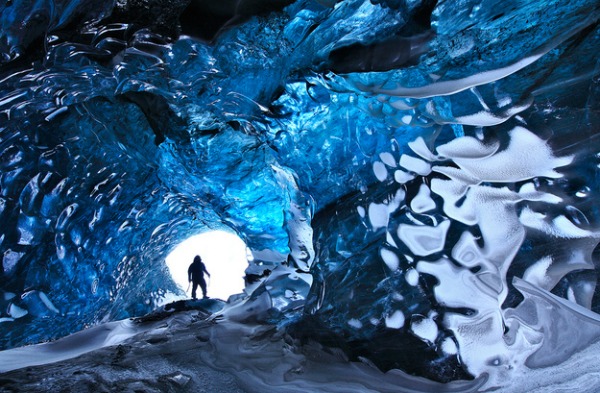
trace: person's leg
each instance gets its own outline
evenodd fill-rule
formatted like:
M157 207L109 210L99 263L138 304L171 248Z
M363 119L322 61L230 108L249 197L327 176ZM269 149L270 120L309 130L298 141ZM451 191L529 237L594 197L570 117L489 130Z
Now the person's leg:
M199 283L199 284L201 288L203 293L203 297L206 298L207 296L207 288L205 280L202 279Z
M198 284L198 282L194 281L193 280L192 291L192 297L195 301L196 297L196 292Z

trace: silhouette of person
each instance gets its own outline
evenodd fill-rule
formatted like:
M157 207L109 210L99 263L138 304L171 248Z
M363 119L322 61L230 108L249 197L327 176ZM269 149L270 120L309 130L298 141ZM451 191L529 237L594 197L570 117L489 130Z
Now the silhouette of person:
M206 269L206 267L202 261L200 256L198 254L194 259L192 264L188 267L188 276L189 282L193 282L192 291L192 297L195 301L197 288L199 285L203 293L203 298L207 298L207 292L206 283L204 279L204 272L210 277L210 273Z

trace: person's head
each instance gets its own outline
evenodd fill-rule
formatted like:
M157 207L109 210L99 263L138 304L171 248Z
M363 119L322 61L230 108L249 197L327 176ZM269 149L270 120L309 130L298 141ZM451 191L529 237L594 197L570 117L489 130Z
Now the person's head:
M193 263L200 263L202 261L200 256L198 255L196 255L194 259Z

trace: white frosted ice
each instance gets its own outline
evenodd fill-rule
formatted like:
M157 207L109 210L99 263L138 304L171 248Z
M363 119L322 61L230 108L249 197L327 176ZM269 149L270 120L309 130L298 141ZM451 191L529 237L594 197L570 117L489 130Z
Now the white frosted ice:
M365 217L366 213L365 208L361 206L358 206L357 209L357 211L360 217L363 218Z
M403 154L400 159L400 165L404 168L419 175L424 176L428 175L431 171L431 165L425 161L418 158Z
M433 162L438 160L437 156L433 154L427 146L423 138L419 136L414 141L408 142L408 145L411 149L414 152L422 158L428 161Z
M408 284L412 286L417 286L419 281L419 273L414 269L408 269L406 273L405 274L405 278Z
M489 157L497 152L500 146L498 142L496 142L489 144L484 144L479 140L473 137L461 137L463 138L458 138L436 148L437 152L442 157L457 159L477 159Z
M552 287L547 287L549 286L547 281L548 279L547 273L552 263L552 258L549 256L545 256L537 261L527 268L523 275L523 279L533 284L545 289L552 289Z
M369 204L368 213L369 218L372 228L375 230L382 227L387 227L389 215L388 212L388 206L385 204L371 203Z
M458 353L458 349L454 340L449 337L448 337L443 340L441 344L441 348L444 354L449 355L454 355Z
M414 176L404 171L400 170L396 170L394 173L394 178L397 183L402 184L406 183L411 180L414 179Z
M522 224L530 228L536 229L554 237L571 238L571 239L582 238L595 238L600 236L600 234L579 228L563 215L558 216L550 221L547 220L547 215L543 213L535 212L526 206L521 212L519 217Z
M390 167L396 167L397 165L396 161L392 154L388 152L384 152L379 154L379 157L384 164Z
M480 181L495 182L516 182L542 176L552 178L558 178L563 176L554 170L572 162L573 157L569 156L561 157L555 157L549 145L543 140L524 127L518 126L509 131L510 141L506 149L497 151L498 147L494 145L486 145L472 137L466 137L458 138L437 148L439 154L452 159L461 169Z
M398 310L397 310L391 315L386 317L385 320L386 327L394 329L399 329L404 326L405 321L405 317L402 311Z
M530 106L530 101L522 105L515 105L507 110L500 113L492 113L490 110L477 112L477 113L458 117L454 120L459 124L484 127L497 125L502 123L513 117L515 115L524 111Z
M557 157L548 143L524 127L518 126L509 131L509 143L501 147L498 142L484 142L484 138L460 137L436 148L437 156L430 152L424 142L418 139L409 145L420 157L439 164L433 166L432 171L445 175L448 179L432 178L429 189L443 199L443 210L447 217L467 225L478 227L481 238L465 230L452 248L451 256L458 265L444 258L435 262L417 261L416 268L417 272L435 276L439 283L434 289L436 300L446 307L461 309L473 309L475 313L468 315L449 312L444 314L443 326L452 331L459 348L450 337L444 341L442 350L450 354L458 350L462 361L472 374L489 376L488 386L500 386L515 372L522 372L527 361L542 364L555 364L550 358L564 356L565 352L547 349L560 344L551 336L550 330L559 329L551 318L541 317L551 309L547 304L566 302L545 291L529 296L522 309L505 311L501 307L508 293L507 272L527 233L539 231L550 238L572 239L572 250L566 255L543 255L524 270L523 279L539 291L550 290L569 272L595 268L590 255L600 240L600 233L582 228L562 214L551 215L557 208L548 209L547 205L558 205L564 202L560 197L537 189L533 181L524 182L516 192L512 187L514 183L540 177L557 178L563 176L556 170L571 163L573 156ZM443 241L431 246L423 247L427 242L417 240L419 230L430 228L415 222L415 226L400 224L397 234L415 255L422 256L430 255L430 249L441 250L444 246ZM595 284L568 287L568 296L575 302L589 307ZM591 337L600 336L600 326L586 330ZM443 160L451 160L458 168L445 164ZM514 284L523 293L526 284ZM505 326L511 325L509 331L510 339L505 333ZM529 302L539 308L533 311ZM574 303L566 308L578 308ZM571 341L576 343L583 340L578 338ZM488 185L483 182L493 182L498 184ZM478 267L475 273L468 269ZM536 300L543 298L546 303Z
M405 97L418 98L424 98L436 96L450 95L470 88L476 86L492 82L505 77L521 69L534 62L544 54L542 53L524 58L508 66L475 74L462 79L436 82L420 87L406 87L398 85L397 87L391 89L378 87L359 86L363 89L374 93Z
M17 319L22 317L28 314L28 311L18 306L13 303L10 303L7 309L7 312L9 316L15 319Z
M373 171L377 179L382 182L386 180L387 178L388 172L385 166L382 162L378 161L377 161L373 163Z
M540 201L554 204L562 202L562 198L559 197L550 193L537 191L534 184L531 181L522 185L518 192L519 196L524 200L535 201Z
M504 330L503 319L500 306L502 301L501 295L479 278L479 274L475 274L466 269L457 267L447 259L442 259L436 262L428 262L422 261L417 264L417 271L433 275L439 280L439 284L434 288L435 297L442 305L453 308L474 308L476 313L471 316L451 313L446 313L443 323L445 327L453 331L460 350L460 356L470 371L476 375L480 375L485 372L489 372L489 365L494 363L498 359L506 359L509 351L504 341ZM523 354L524 359L527 354ZM504 364L504 360L500 364Z
M393 238L392 234L388 231L386 231L386 242L392 246L397 248L397 245L394 239Z
M395 271L398 269L399 265L399 259L397 255L392 251L388 249L384 248L383 247L380 251L380 253L381 257L390 270Z
M477 245L475 237L469 232L465 230L452 250L452 257L464 266L470 268L477 266L483 259L482 251L478 245Z
M374 230L387 226L390 214L397 210L401 203L405 195L403 190L399 189L396 193L392 198L392 199L383 203L370 203L368 209L368 214L371 225Z
M424 318L415 321L411 323L411 330L414 334L422 339L433 343L436 339L438 334L438 328L436 322L429 318Z
M520 196L507 188L498 188L481 186L467 187L467 193L461 188L461 183L437 179L432 179L431 190L444 198L444 211L449 217L469 225L479 225L484 241L482 252L485 262L496 268L501 268L500 272L505 272L519 248L525 236L525 231L517 216L515 204L521 200ZM456 202L464 195L465 197L460 206Z
M49 299L45 293L44 292L40 292L38 293L40 298L43 303L47 308L55 313L59 313L59 311Z
M446 235L450 225L450 220L445 220L438 225L433 227L427 226L419 226L403 224L400 224L398 228L398 236L409 248L414 254L421 256L426 256L441 251L444 247Z
M445 306L453 308L460 308L477 306L478 309L495 308L498 304L498 293L491 292L477 277L477 276L466 269L461 269L455 266L448 260L444 258L435 262L430 262L422 261L418 262L416 268L418 272L422 273L431 274L440 280L440 284L435 287L434 292L438 301ZM476 304L471 299L478 299Z
M425 184L420 184L419 190L417 194L410 203L410 206L413 211L417 213L424 213L428 211L432 210L436 208L436 204L431 197L430 190Z

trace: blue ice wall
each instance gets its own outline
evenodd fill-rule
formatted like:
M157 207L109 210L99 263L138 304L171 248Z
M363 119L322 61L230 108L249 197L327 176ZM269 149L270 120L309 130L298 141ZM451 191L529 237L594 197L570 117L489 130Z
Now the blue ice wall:
M177 291L164 266L164 256L183 239L203 231L227 227L239 233L256 256L247 272L272 274L240 305L238 318L256 317L285 326L292 334L344 348L352 359L366 358L381 369L398 368L442 382L487 374L491 385L504 377L504 370L555 364L600 338L596 281L598 147L600 6L594 1L295 1L237 1L218 9L203 1L164 3L149 0L122 2L12 1L0 6L0 199L2 260L0 346L4 348L57 338L98 322L146 313L157 305L166 291ZM561 356L555 353L575 333L557 321L576 320L583 326Z

